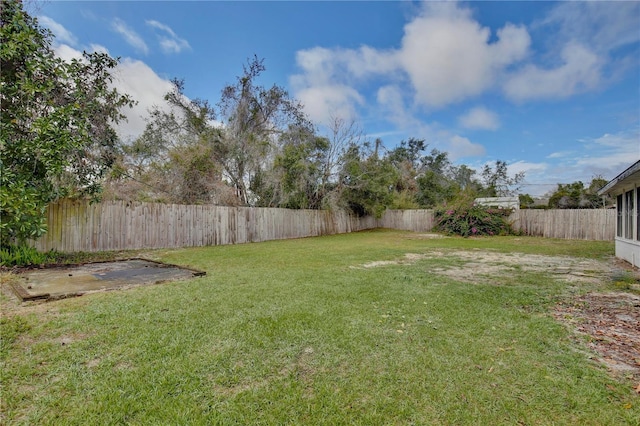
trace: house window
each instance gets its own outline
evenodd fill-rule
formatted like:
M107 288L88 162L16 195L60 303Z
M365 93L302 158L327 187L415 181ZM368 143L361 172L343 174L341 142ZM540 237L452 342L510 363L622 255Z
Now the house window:
M623 215L622 216L623 209L623 195L621 194L617 196L616 204L617 208L617 218L616 222L617 226L617 231L616 233L617 237L622 237L622 231Z
M625 224L624 234L626 239L633 239L634 211L634 190L625 192L625 204L624 208Z

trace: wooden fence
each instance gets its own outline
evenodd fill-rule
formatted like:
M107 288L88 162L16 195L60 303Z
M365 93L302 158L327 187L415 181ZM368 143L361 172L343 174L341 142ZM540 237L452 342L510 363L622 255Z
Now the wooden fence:
M404 230L418 232L428 232L432 230L434 225L434 217L433 210L386 210L379 223L379 227L393 229Z
M521 209L514 212L510 218L513 223L514 228L527 235L551 238L614 241L616 231L616 209L557 209L551 210Z
M374 218L358 218L345 213L314 210L294 210L267 208L229 207L206 205L183 205L114 201L91 204L84 201L62 200L49 206L47 212L48 232L32 244L39 250L46 251L52 249L65 252L187 247L231 244L345 233L378 227L378 221Z
M306 237L352 232L379 227L420 232L430 232L434 223L433 210L388 210L380 220L371 217L359 218L339 211L295 210L268 208L231 207L205 205L182 205L113 201L91 204L85 201L62 200L49 206L47 212L48 233L32 243L38 250L45 251L52 249L65 252L188 247L231 244ZM515 228L527 235L571 239L613 240L615 236L615 210L516 210L510 218Z
M513 224L514 229L521 231L524 235L552 238L614 241L616 228L616 211L612 209L577 209L573 210L565 209L544 210L530 209L520 209L513 212L509 219ZM434 223L433 210L387 210L379 223L379 227L407 230L417 232L428 232L432 230Z

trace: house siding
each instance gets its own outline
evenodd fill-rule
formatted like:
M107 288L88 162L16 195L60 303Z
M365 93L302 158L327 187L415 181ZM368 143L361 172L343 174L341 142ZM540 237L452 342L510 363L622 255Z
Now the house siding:
M631 187L624 188L620 193L616 194L617 204L617 229L615 241L615 253L616 257L623 259L630 263L635 267L640 266L640 216L638 213L640 201L640 189L635 185Z
M640 246L637 241L627 240L620 238L616 238L615 243L615 256L628 262L635 267L640 267Z

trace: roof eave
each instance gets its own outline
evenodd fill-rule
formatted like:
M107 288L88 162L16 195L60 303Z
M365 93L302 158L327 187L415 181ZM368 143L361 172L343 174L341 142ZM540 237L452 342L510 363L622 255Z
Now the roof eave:
M623 182L625 179L634 174L640 172L640 159L632 165L609 182L602 188L598 191L598 195L603 195L611 193L617 187L619 183Z

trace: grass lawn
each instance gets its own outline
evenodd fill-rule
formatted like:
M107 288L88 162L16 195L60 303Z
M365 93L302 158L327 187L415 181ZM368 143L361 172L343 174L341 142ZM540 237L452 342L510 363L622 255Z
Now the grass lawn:
M102 293L15 309L4 295L2 300L1 387L1 424L266 425L427 425L436 424L519 425L640 425L640 399L626 382L611 378L569 329L552 318L551 309L561 299L587 291L612 291L610 280L565 282L560 275L513 265L471 281L441 272L477 268L469 257L456 256L456 251L574 257L603 260L613 255L613 243L555 240L521 237L425 239L408 232L376 231L277 242L151 252L161 260L208 271L205 278Z

